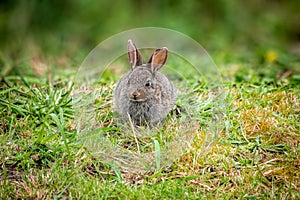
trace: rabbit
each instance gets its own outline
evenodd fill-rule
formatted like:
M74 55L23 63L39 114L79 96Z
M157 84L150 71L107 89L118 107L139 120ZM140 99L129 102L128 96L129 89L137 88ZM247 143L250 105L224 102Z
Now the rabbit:
M131 70L122 77L115 86L113 105L114 111L118 114L121 119L131 123L135 126L141 126L148 125L152 126L156 125L162 121L174 107L177 97L177 90L174 85L164 74L159 71L164 65L167 59L168 49L164 47L156 49L146 64L143 64L142 57L140 52L132 41L128 40L128 54L131 67Z

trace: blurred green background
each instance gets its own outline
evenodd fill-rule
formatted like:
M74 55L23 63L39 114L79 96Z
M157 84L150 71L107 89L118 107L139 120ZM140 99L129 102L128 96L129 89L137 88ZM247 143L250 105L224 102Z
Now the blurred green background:
M139 0L130 0L126 1L120 0L111 1L77 0L0 0L0 33L1 65L23 61L29 57L40 55L44 58L55 60L62 56L75 61L72 63L76 66L85 55L101 41L112 35L128 29L148 26L169 28L179 31L192 37L205 47L211 53L222 52L229 55L243 55L244 59L266 49L277 49L300 56L300 0L254 0L248 1L226 0L189 1L171 0L159 0L153 1Z

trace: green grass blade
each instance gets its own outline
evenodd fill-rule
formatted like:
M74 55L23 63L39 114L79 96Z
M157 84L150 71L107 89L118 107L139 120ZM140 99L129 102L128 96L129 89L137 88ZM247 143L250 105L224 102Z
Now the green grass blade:
M161 166L161 154L160 145L158 141L156 140L154 140L153 143L154 143L155 155L156 166L156 170L159 170Z
M60 110L60 114L59 112L60 118L56 115L57 114L51 113L50 115L55 122L58 127L59 130L62 136L62 138L67 149L68 153L70 153L69 148L67 141L67 140L64 128L63 126L64 122L63 116L63 112L62 108L58 109Z

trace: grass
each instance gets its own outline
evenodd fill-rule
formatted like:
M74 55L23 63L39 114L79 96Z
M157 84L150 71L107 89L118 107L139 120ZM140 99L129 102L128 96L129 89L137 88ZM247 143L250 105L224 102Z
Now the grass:
M220 65L220 70L224 80L222 86L226 97L222 123L225 127L219 127L218 138L203 151L203 143L207 122L211 117L213 105L205 104L205 98L211 91L202 83L189 78L195 97L199 98L199 107L198 114L201 124L193 133L195 137L189 150L176 158L172 165L161 167L164 150L162 143L165 139L172 140L169 136L176 131L178 116L170 116L163 131L159 130L156 135L148 139L138 139L122 134L122 130L115 123L111 110L111 94L116 79L107 78L99 84L101 97L94 103L99 107L96 111L99 127L114 143L135 151L139 148L151 149L155 151L155 169L150 171L127 173L104 162L87 146L83 145L78 138L78 131L75 126L71 95L73 91L72 77L66 78L64 72L59 72L54 76L42 77L38 75L11 75L2 77L0 87L0 143L1 148L0 157L0 199L64 199L68 198L97 199L238 199L300 199L300 193L299 149L300 136L300 95L298 61L288 55L276 55L268 52L257 57L258 62L249 62L233 58L226 61L221 55L215 55L215 59ZM176 104L186 105L184 101ZM28 65L29 70L35 66ZM152 146L146 146L150 142Z

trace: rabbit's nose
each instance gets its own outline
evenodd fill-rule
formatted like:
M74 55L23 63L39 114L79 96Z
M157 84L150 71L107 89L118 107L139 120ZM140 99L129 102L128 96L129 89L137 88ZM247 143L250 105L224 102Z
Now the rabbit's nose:
M129 93L130 99L136 101L144 101L145 99L145 95L143 91L138 89Z
M133 98L136 99L140 96L140 92L136 90L136 91L133 92L132 95Z

